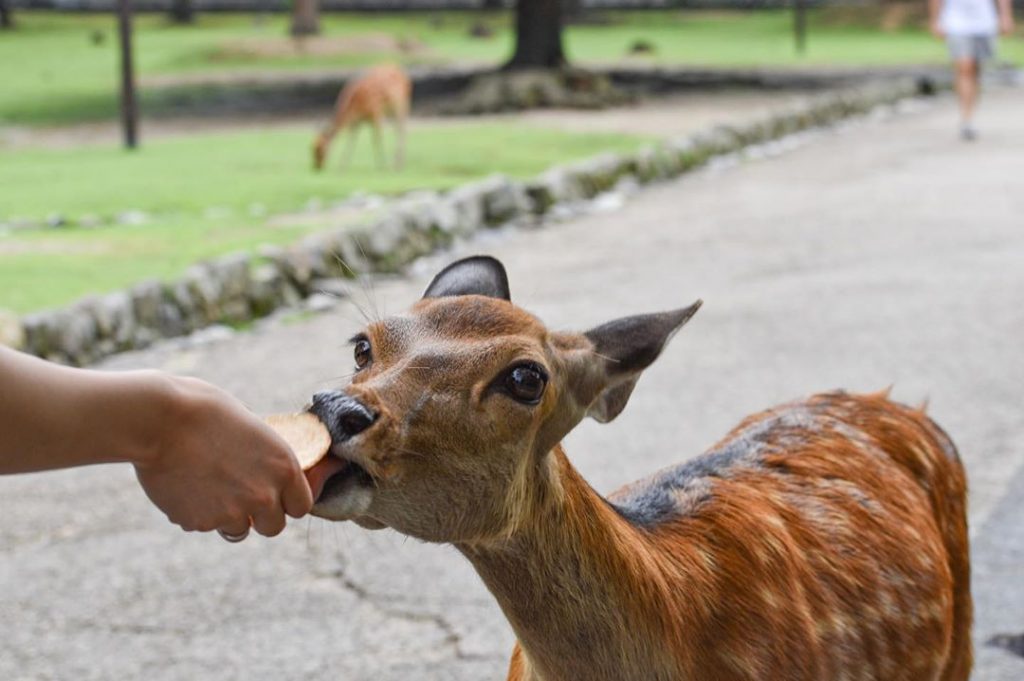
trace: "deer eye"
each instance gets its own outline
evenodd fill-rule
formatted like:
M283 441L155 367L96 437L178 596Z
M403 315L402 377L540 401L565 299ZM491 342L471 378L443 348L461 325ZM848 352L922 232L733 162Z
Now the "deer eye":
M535 404L539 402L547 383L548 377L542 368L535 364L529 363L515 366L508 370L504 379L504 389L513 399L526 404Z
M360 370L366 367L372 359L372 355L371 346L369 340L365 338L357 338L354 343L354 357L357 370Z

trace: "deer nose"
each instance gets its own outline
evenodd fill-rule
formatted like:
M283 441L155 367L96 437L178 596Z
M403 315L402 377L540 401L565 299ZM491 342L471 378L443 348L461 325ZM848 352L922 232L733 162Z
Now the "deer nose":
M312 399L312 404L309 411L319 418L327 427L334 442L342 442L366 430L375 422L377 415L367 407L356 399L340 391L322 391L315 394Z

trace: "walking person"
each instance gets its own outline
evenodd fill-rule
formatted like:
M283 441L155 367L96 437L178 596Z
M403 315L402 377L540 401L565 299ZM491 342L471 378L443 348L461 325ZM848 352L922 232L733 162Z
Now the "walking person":
M970 142L978 137L973 121L980 86L980 72L982 64L993 57L995 52L995 38L998 33L1009 34L1013 29L1012 0L929 0L929 11L932 32L938 37L945 38L954 64L955 87L959 102L961 138Z

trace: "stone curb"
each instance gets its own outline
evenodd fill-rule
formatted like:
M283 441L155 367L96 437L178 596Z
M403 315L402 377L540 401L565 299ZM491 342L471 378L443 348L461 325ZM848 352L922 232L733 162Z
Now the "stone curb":
M363 274L399 272L414 260L478 231L514 222L536 221L571 203L592 199L626 180L641 184L670 179L705 164L709 159L837 121L935 89L936 83L923 84L915 79L893 79L822 94L791 110L738 126L723 125L701 133L656 143L629 154L606 153L582 161L556 166L531 179L519 182L498 174L445 192L417 191L396 199L384 214L365 224L310 235L291 247L265 247L256 254L236 253L192 266L176 281L144 281L127 290L83 298L69 307L16 317L0 314L0 342L47 359L73 365L85 365L116 352L146 347L158 339L182 336L214 324L243 324L323 291L337 289L337 280Z

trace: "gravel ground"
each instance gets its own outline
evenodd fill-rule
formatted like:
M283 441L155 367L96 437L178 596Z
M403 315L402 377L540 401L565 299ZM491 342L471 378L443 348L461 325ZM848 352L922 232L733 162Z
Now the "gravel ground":
M778 157L716 167L641 192L619 210L597 213L542 230L493 232L463 250L495 253L508 265L515 300L555 326L583 328L618 316L679 306L702 296L706 305L641 382L626 412L611 425L585 423L566 442L569 455L602 492L702 451L746 414L784 400L837 387L868 392L893 384L895 398L914 403L930 398L930 413L953 435L969 469L978 640L1024 630L1024 414L1024 304L1024 179L1020 172L1024 148L1024 91L994 91L983 102L979 143L957 141L952 101L945 97L896 116L874 118L822 134ZM494 603L466 563L451 549L315 520L296 521L280 538L229 545L215 536L186 535L168 525L140 493L127 466L102 467L0 479L0 679L280 680L318 678L365 680L502 678L512 636ZM363 322L355 304L343 300L329 313L270 324L222 341L186 348L170 345L109 360L105 368L157 367L203 377L233 391L260 413L295 408L317 390L337 384L352 362L345 341ZM410 279L384 281L352 295L361 307L381 314L398 311L414 300L445 255L417 265ZM977 681L1018 681L1024 677L1024 659L979 644Z

